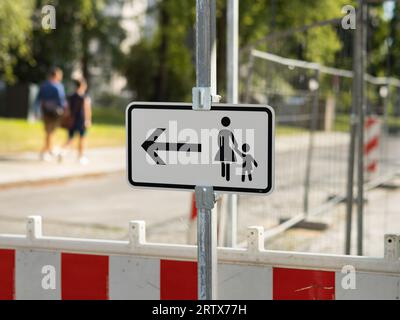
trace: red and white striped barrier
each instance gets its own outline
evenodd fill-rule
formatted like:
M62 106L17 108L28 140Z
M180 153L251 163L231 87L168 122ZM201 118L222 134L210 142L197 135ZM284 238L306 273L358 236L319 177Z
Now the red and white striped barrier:
M378 116L367 116L365 123L365 136L364 155L366 160L365 169L367 179L371 179L374 175L378 173L379 152L381 132L381 122Z
M196 246L177 246L145 243L144 222L134 222L130 224L130 242L70 239L42 237L39 217L30 217L27 236L16 236L0 235L0 300L13 299L21 300L42 299L85 300L130 299L134 300L151 299L171 300L178 299L197 300L197 266L195 260ZM385 237L386 253L385 258L374 258L267 251L263 249L263 229L259 227L249 228L247 249L219 249L218 285L218 296L220 300L254 299L273 300L290 299L302 300L381 299L400 300L400 236L392 235Z
M193 192L191 200L190 212L188 230L188 235L187 240L188 240L187 244L195 244L197 239L197 212L195 195Z

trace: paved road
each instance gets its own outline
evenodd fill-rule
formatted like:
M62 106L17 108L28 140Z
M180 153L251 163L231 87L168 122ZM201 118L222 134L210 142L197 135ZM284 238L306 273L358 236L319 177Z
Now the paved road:
M0 192L0 233L24 232L23 222L28 215L42 215L44 220L44 232L50 235L88 237L118 239L125 239L129 220L145 220L149 228L149 240L163 240L162 235L152 235L150 231L163 232L161 226L173 225L183 230L187 229L187 221L180 218L188 216L190 205L190 193L165 191L163 192L131 189L128 185L122 173L101 177L70 181L30 187L8 189Z
M89 178L61 183L4 190L0 192L0 233L25 233L25 219L29 215L42 215L44 220L44 234L57 236L111 239L119 240L127 239L127 225L130 220L147 220L147 239L152 242L186 243L188 228L188 215L190 204L190 193L135 190L126 185L123 174L114 174L98 178ZM335 209L332 214L320 217L318 221L327 222L330 228L327 232L320 232L297 229L289 231L265 246L272 249L306 251L328 253L342 253L344 240L344 205ZM366 207L366 254L378 256L383 254L383 235L390 232L399 233L400 227L400 217L397 204L400 203L400 190L388 190L378 189L367 194L369 201ZM260 197L246 197L241 199L239 220L240 230L240 238L244 239L246 227L250 225L267 225L269 220L260 211ZM354 241L356 232L354 227Z

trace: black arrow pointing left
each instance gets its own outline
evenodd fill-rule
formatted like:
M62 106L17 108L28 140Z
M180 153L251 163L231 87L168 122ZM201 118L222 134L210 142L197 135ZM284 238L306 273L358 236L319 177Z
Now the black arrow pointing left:
M167 165L161 158L158 154L158 151L177 152L194 152L201 153L201 144L178 143L164 142L156 142L162 133L163 134L166 130L165 128L156 128L150 136L142 145L142 147L155 162L158 165Z

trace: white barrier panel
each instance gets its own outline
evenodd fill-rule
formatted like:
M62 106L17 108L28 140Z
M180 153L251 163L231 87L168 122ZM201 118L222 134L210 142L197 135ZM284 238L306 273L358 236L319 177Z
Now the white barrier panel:
M26 236L0 235L0 300L11 299L23 300L40 299L75 299L89 300L159 299L163 300L182 299L197 299L197 281L196 246L177 246L145 243L145 226L143 222L130 222L130 242L87 240L45 237L41 235L41 221L39 217L30 217L28 223L28 231ZM392 235L385 238L386 258L375 258L268 251L263 249L263 229L259 227L251 227L248 234L249 247L245 249L219 249L218 288L218 296L220 300L251 299L302 299L324 300L341 299L400 299L400 236Z

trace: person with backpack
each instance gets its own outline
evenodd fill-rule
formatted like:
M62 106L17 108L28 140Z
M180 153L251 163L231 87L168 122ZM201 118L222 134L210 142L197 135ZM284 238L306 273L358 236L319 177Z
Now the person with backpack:
M53 158L54 154L52 145L54 133L58 127L67 107L65 91L62 81L63 77L63 72L60 68L56 67L51 69L48 80L41 85L36 101L36 105L40 108L36 108L38 114L40 109L41 116L44 124L45 136L44 146L40 154L41 159L45 161L49 161Z
M67 123L66 127L68 131L68 139L64 147L64 152L60 154L60 162L71 145L73 141L75 134L79 134L78 152L79 156L79 162L84 165L90 162L84 153L85 149L87 129L91 127L92 119L91 100L87 93L87 81L82 77L81 79L75 80L76 90L72 95L68 97L68 108L67 115L65 118Z

